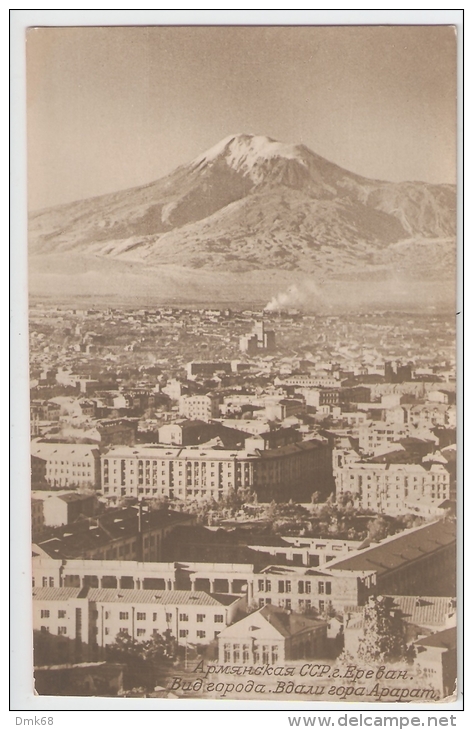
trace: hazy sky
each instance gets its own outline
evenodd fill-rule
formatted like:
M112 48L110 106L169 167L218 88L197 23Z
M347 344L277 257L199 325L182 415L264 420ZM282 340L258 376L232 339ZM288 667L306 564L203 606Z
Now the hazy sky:
M284 142L301 142L328 159L359 174L386 180L455 181L456 135L456 45L454 28L438 26L308 27L188 27L44 28L29 30L27 40L29 207L35 209L146 183L188 161L230 134L241 132L265 134Z

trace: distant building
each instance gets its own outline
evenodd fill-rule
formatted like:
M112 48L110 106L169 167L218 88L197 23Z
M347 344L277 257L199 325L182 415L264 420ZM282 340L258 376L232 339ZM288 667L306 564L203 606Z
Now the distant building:
M134 507L111 510L94 518L84 518L64 527L49 528L34 544L33 551L36 555L58 559L88 558L106 560L143 560L157 561L161 559L163 539L179 525L192 525L196 521L193 515L165 510L149 510L138 505Z
M201 420L182 420L173 422L164 425L159 428L159 442L161 443L185 446L190 445L194 445L208 441L214 435L217 427Z
M98 503L95 494L83 494L73 491L64 491L54 492L41 490L32 493L32 500L35 507L38 502L42 504L43 526L47 527L65 525L76 521L79 517L87 516L92 517L96 512Z
M98 447L86 444L68 443L60 443L39 440L31 442L32 469L34 477L42 470L47 484L52 487L60 487L64 488L71 487L98 489L100 485L100 460ZM44 463L40 467L39 460Z
M219 408L219 398L217 394L210 393L205 395L182 396L179 400L179 413L191 421L199 420L206 422L219 417L220 413Z
M273 352L276 348L276 339L274 330L265 330L265 324L263 320L259 320L255 322L253 330L249 335L242 336L240 339L240 350L250 355L255 355L264 352Z
M385 460L378 456L369 460L344 462L334 468L334 474L337 496L350 493L361 508L392 515L405 514L410 511L409 506L419 501L435 504L454 497L449 470L441 463L430 462L410 463L401 451L393 454L391 460L387 454Z
M186 371L188 380L195 380L201 378L206 379L211 378L216 374L231 374L233 370L231 362L197 362L193 361L186 364Z
M398 361L385 362L385 382L390 383L401 383L412 380L412 368L411 364L402 364Z

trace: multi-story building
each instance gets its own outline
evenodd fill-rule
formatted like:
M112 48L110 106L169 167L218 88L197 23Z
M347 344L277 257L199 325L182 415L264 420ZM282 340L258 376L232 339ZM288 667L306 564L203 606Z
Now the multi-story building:
M208 393L204 395L182 396L179 400L179 413L189 420L199 420L207 422L214 418L218 418L220 414L219 407L219 399L217 394Z
M334 468L334 473L337 497L347 492L351 493L361 508L381 513L395 515L409 512L407 505L420 498L425 499L430 498L433 504L439 500L450 500L453 496L451 488L451 476L444 464L431 461L419 463L378 462L371 460L346 462Z
M188 380L195 380L199 378L212 378L215 374L220 373L231 374L233 370L232 363L228 361L224 362L199 362L193 361L186 364L186 372Z
M196 562L190 561L169 562L104 559L79 558L71 559L41 555L35 555L32 560L33 574L33 584L38 587L85 587L148 590L187 590L235 594L248 593L255 568L251 563Z
M273 351L276 347L276 341L275 332L272 330L266 330L264 321L259 320L254 323L254 327L251 334L240 337L240 350L249 354L250 355L257 354L262 351Z
M320 565L325 567L325 564L340 556L358 548L360 542L340 539L329 539L306 537L282 537L279 544L260 544L256 542L250 545L251 549L261 552L276 558L278 562L292 563L294 565L316 567Z
M379 449L388 448L391 444L400 441L398 440L404 438L409 434L409 430L406 425L396 424L388 424L385 422L370 422L359 426L358 431L360 449L366 454L372 454Z
M62 527L50 528L34 543L34 552L40 556L62 559L86 558L105 560L134 560L155 561L160 560L163 540L179 525L191 525L196 522L193 515L165 510L149 510L141 505L134 507L110 510L93 518L86 518Z
M100 488L100 460L98 447L93 445L72 443L57 443L48 441L34 440L31 444L31 453L32 459L44 461L44 476L46 483L52 487L70 488L74 487L96 489ZM38 470L38 466L34 465L35 474Z
M272 565L265 568L258 574L254 574L252 587L249 595L257 606L271 605L300 612L314 610L319 613L324 613L331 608L342 610L346 604L363 605L376 589L376 573L373 567L357 571L342 571L332 572L330 568L324 567L324 569Z
M31 504L32 526L32 536L34 540L39 534L40 535L44 527L43 500L35 498L35 492L32 493Z
M199 446L186 448L153 446L119 447L112 448L102 456L102 490L104 495L111 498L126 496L150 498L165 496L171 499L220 499L230 491L245 488L255 489L261 496L274 496L285 491L289 498L294 488L307 486L314 490L318 488L317 479L331 467L327 448L320 441L310 440L270 450L250 452L246 450L208 449Z
M37 490L32 493L32 500L34 504L39 503L42 505L42 526L59 526L74 522L80 517L87 516L93 516L97 510L97 499L95 494L63 490L53 491ZM39 512L39 507L34 507Z
M82 643L102 647L113 644L119 634L126 634L138 641L150 639L156 633L162 634L168 629L176 639L178 644L196 644L205 645L216 639L222 630L236 620L246 607L246 597L242 595L225 595L186 591L124 590L85 588L33 588L33 629L42 632L75 640L79 639Z

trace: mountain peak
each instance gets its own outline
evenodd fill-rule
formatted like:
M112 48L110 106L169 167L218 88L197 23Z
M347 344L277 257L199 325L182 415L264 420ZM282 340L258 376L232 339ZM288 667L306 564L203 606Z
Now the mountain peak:
M264 135L255 135L243 133L238 133L226 137L214 146L193 160L191 167L195 168L214 163L218 160L223 161L230 167L237 171L247 172L260 162L274 158L295 159L303 162L306 148L302 145L283 143Z

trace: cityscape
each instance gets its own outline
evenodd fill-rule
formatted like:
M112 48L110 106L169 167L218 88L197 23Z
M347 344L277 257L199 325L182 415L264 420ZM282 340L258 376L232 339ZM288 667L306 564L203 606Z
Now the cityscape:
M229 307L77 308L37 301L32 304L30 330L33 587L36 684L49 694L80 693L131 696L184 696L258 698L294 687L308 700L328 694L341 661L360 665L373 614L385 612L398 636L390 653L373 644L371 660L403 662L416 681L413 698L440 699L454 692L456 604L455 567L456 441L455 323L450 316L380 312L327 316L303 311ZM249 681L208 681L210 674L260 667L269 668L271 682ZM284 671L300 673L312 663L328 667L316 684L277 678Z

